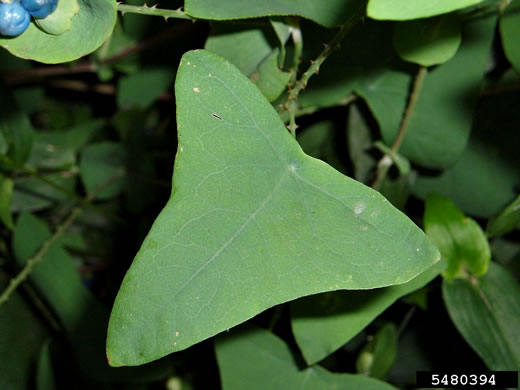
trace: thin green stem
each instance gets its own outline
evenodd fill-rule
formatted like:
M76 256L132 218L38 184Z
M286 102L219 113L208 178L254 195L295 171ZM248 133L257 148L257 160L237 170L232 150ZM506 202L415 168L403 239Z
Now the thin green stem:
M392 153L397 153L403 141L408 129L410 121L415 109L424 81L424 79L427 73L427 68L423 67L420 67L415 77L411 93L410 94L408 103L399 129L396 137L391 147ZM389 155L385 154L380 160L377 165L376 177L371 187L377 190L379 190L389 170L393 163L392 159Z
M11 279L8 286L0 296L0 307L8 300L11 295L28 277L35 266L42 261L43 258L50 248L64 233L70 226L80 215L83 211L81 207L74 207L65 220L57 226L53 235L45 241L35 255L28 260L23 268L15 277ZM112 176L105 181L99 184L88 196L85 200L88 205L92 199L105 188L113 182L119 175L117 174Z
M284 107L289 113L289 119L290 117L288 128L292 135L295 135L297 126L295 121L296 113L298 109L298 105L297 101L300 93L305 89L310 79L314 74L318 74L320 67L332 52L339 47L340 44L345 37L363 17L365 13L365 1L350 17L342 26L338 32L324 48L318 57L314 60L298 81L294 83L294 87L290 88L289 94Z
M172 18L190 20L196 20L188 15L183 11L179 10L159 9L154 6L150 7L145 4L142 6L136 6L124 4L117 4L117 10L123 14L126 13L132 13L145 15L160 16L166 18L164 19Z
M54 234L47 240L43 244L36 254L30 259L29 259L24 267L18 274L18 275L11 279L8 286L4 291L0 297L0 307L8 300L11 295L18 287L21 284L25 281L33 269L42 259L49 249L63 234L67 229L81 213L81 208L75 208L70 214L57 228Z

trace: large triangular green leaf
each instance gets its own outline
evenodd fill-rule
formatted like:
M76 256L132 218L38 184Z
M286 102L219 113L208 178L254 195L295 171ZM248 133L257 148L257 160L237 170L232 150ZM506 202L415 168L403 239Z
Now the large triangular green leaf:
M307 156L289 134L273 108L254 85L237 69L224 59L206 51L196 51L185 54L179 67L176 84L177 115L179 142L174 171L172 196L152 227L124 280L114 305L108 332L107 352L110 363L115 366L141 364L187 347L236 325L277 304L319 292L342 289L366 289L404 283L423 271L439 259L439 254L422 231L378 193L338 172L325 163Z

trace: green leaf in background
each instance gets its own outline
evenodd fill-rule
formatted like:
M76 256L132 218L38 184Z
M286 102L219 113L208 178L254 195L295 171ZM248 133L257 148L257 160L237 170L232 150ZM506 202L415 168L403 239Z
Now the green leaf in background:
M34 368L37 361L41 346L48 335L47 329L40 316L33 312L32 306L26 303L19 292L15 292L4 305L0 308L0 348L1 364L0 387L3 390L23 390L32 388L32 379L35 373ZM1 280L0 287L2 291L8 285Z
M310 156L322 160L344 174L348 173L345 166L338 156L336 148L338 140L338 129L334 121L326 120L328 121L319 121L305 128L305 130L298 132L297 140L304 152ZM343 131L343 127L340 127L339 131Z
M34 135L34 131L26 113L21 110L16 103L11 93L7 90L0 86L0 107L2 107L2 114L0 118L0 133L2 133L3 143L3 148L8 152L3 154L7 154L7 157L17 164L24 164L30 155L32 147ZM14 167L8 167L12 169Z
M78 13L80 9L78 4L78 0L68 0L64 1L58 1L57 7L53 13L42 19L36 18L32 20L44 31L50 34L59 35L69 30L72 26L74 16Z
M50 346L50 340L47 340L42 346L40 353L39 359L36 372L36 390L56 390L56 384L55 380Z
M8 150L9 146L6 138L3 132L0 131L0 154L6 154L6 153Z
M256 72L253 73L250 78L266 98L271 102L275 100L280 96L287 86L291 77L291 73L282 71L278 65L279 51L277 48L265 61L261 63Z
M515 200L498 215L490 220L487 225L486 230L489 237L505 234L513 230L520 225L520 195Z
M124 28L122 18L117 21L111 36L100 48L96 50L94 54L99 61L98 76L101 81L109 81L114 75L114 69L126 74L134 73L140 69L140 61L138 53L134 53L127 56L123 56L118 60L109 64L101 64L104 60L117 55L129 48L136 45L137 41L144 39L144 33L139 33L137 37L131 36L128 30L139 25L143 25L143 22L150 21L154 18L144 18L137 14L125 14L124 21ZM129 23L131 19L135 23L129 24ZM129 4L128 0L125 4Z
M333 27L344 23L350 15L357 11L360 7L364 6L365 0L329 0L325 3L312 0L253 0L245 2L241 0L187 0L184 2L186 13L196 18L215 20L221 20L244 19L266 16L273 16L290 15L301 16L327 27Z
M402 59L427 67L444 63L453 57L458 50L461 40L461 24L459 18L455 15L449 14L440 17L403 22L395 24L393 38L394 46Z
M474 109L480 86L485 70L495 27L495 17L488 17L469 22L464 24L462 35L462 43L457 53L451 60L429 72L425 77L414 112L410 120L408 130L399 152L420 165L432 168L445 168L454 164L462 154L467 144L473 119ZM389 145L397 135L398 127L382 127L383 140Z
M14 183L12 179L1 174L0 175L0 221L2 221L4 225L10 229L13 229L13 222L11 214L11 204L12 200L13 188Z
M411 118L406 136L399 152L415 163L432 168L443 168L453 165L461 155L467 143L474 114L473 108L484 73L495 26L495 17L487 17L468 22L463 26L463 42L457 53L451 60L428 73L425 78L414 113ZM318 76L311 79L307 89L301 94L299 101L303 108L312 107L327 107L340 104L354 92L364 99L378 122L384 142L390 146L397 134L407 102L412 79L410 75L416 72L414 67L401 61L394 52L392 40L393 24L367 21L355 28L344 43L323 65ZM305 59L314 59L322 49L322 43L328 41L325 35L309 32L304 28L307 49Z
M30 279L56 315L66 332L65 336L72 344L75 358L84 373L97 380L108 383L125 381L134 382L163 378L171 371L171 364L165 360L155 362L149 365L135 368L114 369L108 366L104 352L106 336L106 329L109 315L108 311L85 287L70 255L58 241L48 248L42 259L34 268L30 275ZM44 222L31 214L23 212L17 220L13 241L13 246L19 267L23 267L26 263L40 248L51 235L50 231Z
M76 181L76 176L67 174L57 173L45 175L45 178L65 189L68 193L60 190L34 177L21 177L16 179L11 205L11 212L30 211L36 211L48 208L59 204L69 198L69 194L74 192Z
M14 98L19 108L29 115L35 113L36 110L38 110L45 96L45 88L42 86L24 86L16 88L13 92ZM15 58L22 62L27 62L11 55L10 53L6 53L12 58Z
M389 177L388 175L382 183L380 191L394 206L403 211L405 210L405 207L411 194L411 190L416 177L416 171L412 171L406 174L400 174L395 178Z
M517 148L520 143L520 133L517 128L520 121L520 100L516 91L482 96L477 107L470 139L468 144L455 165L439 174L423 174L414 182L413 193L422 199L426 198L429 193L434 192L440 193L455 202L460 209L467 214L485 218L489 218L498 214L518 196L518 189L520 185L520 155ZM471 191L470 197L467 191Z
M354 389L365 390L396 390L393 386L381 381L361 375L331 373L318 365L301 369L288 346L278 337L266 330L250 327L240 327L227 334L218 337L215 344L222 385L223 390L240 390L244 389L257 390L306 390L325 389L348 390Z
M299 104L304 108L321 108L344 104L350 100L353 93L363 98L376 118L383 135L387 133L393 133L394 129L398 129L406 105L411 78L409 73L410 65L402 62L396 54L392 44L392 33L393 25L389 23L378 23L368 20L356 27L349 35L349 39L345 40L339 49L334 52L320 68L320 74L310 79L309 84L299 99ZM323 49L323 43L329 41L332 35L329 30L321 30L316 34L316 27L308 24L302 24L303 35L305 39L304 52L304 61L314 60Z
M364 291L338 291L301 298L291 303L291 324L294 336L306 362L310 365L322 360L353 338L375 319L379 315L401 297L424 286L436 277L445 267L445 263L441 261L435 264L407 283L389 287Z
M493 260L502 266L508 271L515 275L520 275L520 242L519 242L501 237L495 237L491 242L491 246L492 256Z
M65 169L75 164L77 159L77 155L84 145L96 134L104 127L104 120L91 120L63 130L49 131L44 132L40 131L36 133L32 150L30 157L26 164L41 168L50 169Z
M270 23L278 38L280 51L279 60L278 64L280 68L284 67L286 55L285 44L290 34L290 26L286 23L282 21L284 19L279 20L276 18L270 18Z
M424 219L425 231L439 249L442 257L448 264L447 270L443 272L443 276L449 279L466 275L466 270L477 276L485 274L488 268L491 256L489 244L486 236L477 222L467 217L448 199L436 194L430 194L426 200Z
M407 0L369 0L367 9L367 13L370 18L382 20L404 20L424 18L447 13L473 5L480 3L483 0L445 0L429 1Z
M366 345L361 351L356 362L356 366L358 373L369 376L381 379L384 379L394 363L397 353L397 344L398 338L397 329L393 323L387 323L370 339Z
M279 22L256 24L244 24L236 23L213 23L212 32L205 45L206 49L222 56L235 65L254 82L268 100L273 101L283 92L290 78L290 73L282 71L279 66L280 48L284 48L285 43L289 37L290 32L288 26Z
M125 181L124 172L125 174L125 162L127 158L127 152L123 144L111 142L101 142L103 143L92 144L88 145L83 151L81 155L80 168L81 177L86 189L87 193L96 193L96 198L106 200L114 197L120 194L124 187Z
M52 35L45 32L32 23L24 33L14 38L0 38L0 45L7 48L14 55L26 59L30 59L46 63L60 63L74 60L92 52L98 48L111 34L116 21L116 0L77 0L80 10L72 19L72 25L69 30L59 35Z
M64 147L58 144L59 140L54 137L48 133L37 132L35 138L32 152L29 160L26 164L46 169L67 169L73 166L76 161L75 151L71 148Z
M520 35L520 1L516 0L511 2L505 9L505 10L501 16L499 25L502 43L505 54L508 59L517 72L520 72L520 41L518 38Z
M365 289L405 283L439 260L439 254L421 230L375 191L341 174L323 162L307 156L288 132L273 108L252 83L234 66L220 57L207 51L200 50L186 53L180 63L176 83L177 117L179 143L174 170L172 196L152 227L123 282L113 307L107 342L107 355L112 366L137 365L183 349L247 320L270 307L306 295L338 289Z
M520 327L520 286L514 277L497 264L492 262L487 273L479 278L461 278L443 281L443 298L450 316L457 329L468 343L484 361L490 370L520 370L520 339L517 334Z
M280 39L285 43L290 35L289 27L285 24L282 31L274 30L272 24L268 23L256 23L252 25L238 22L226 23L218 22L220 23L212 23L212 28L211 33L205 44L205 49L220 55L232 63L247 76L251 76L256 71L260 64L274 52L277 48L282 46ZM275 31L279 31L280 37Z
M140 71L120 78L117 93L117 102L119 106L134 105L142 107L146 107L150 105L165 92L171 87L174 79L174 73L171 69L165 68L143 68Z
M368 152L373 146L373 140L369 125L364 117L357 104L352 104L349 109L347 127L347 144L350 158L354 167L354 178L362 183L367 184L372 179L376 163L375 158Z
M41 262L35 267L35 271L31 274L31 278L42 291L53 307L65 328L71 331L78 327L82 319L82 315L88 306L90 298L88 292L83 286L79 275L76 271L70 255L59 245L52 245ZM50 231L44 222L29 213L22 213L17 220L13 241L13 248L19 265L23 266L27 260L36 253L41 246L51 235Z

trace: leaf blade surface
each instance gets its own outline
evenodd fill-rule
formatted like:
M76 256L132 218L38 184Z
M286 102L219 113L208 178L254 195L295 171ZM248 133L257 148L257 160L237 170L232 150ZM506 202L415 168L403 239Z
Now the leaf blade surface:
M174 171L172 196L152 227L123 282L114 306L108 333L107 352L111 365L140 364L183 349L236 325L277 304L319 292L341 289L365 289L405 283L437 261L439 254L424 233L378 193L338 172L326 164L306 155L287 131L273 108L254 85L233 65L212 53L200 50L185 54L178 71L176 89L179 142Z

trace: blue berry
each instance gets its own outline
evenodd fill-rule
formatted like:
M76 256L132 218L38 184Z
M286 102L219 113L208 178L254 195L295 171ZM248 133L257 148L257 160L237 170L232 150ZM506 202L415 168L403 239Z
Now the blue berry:
M18 0L13 0L13 3L0 3L0 35L9 36L16 36L24 32L30 24L30 16L28 12Z
M45 18L56 10L58 2L58 0L20 0L23 6L29 13L31 15L36 18Z

